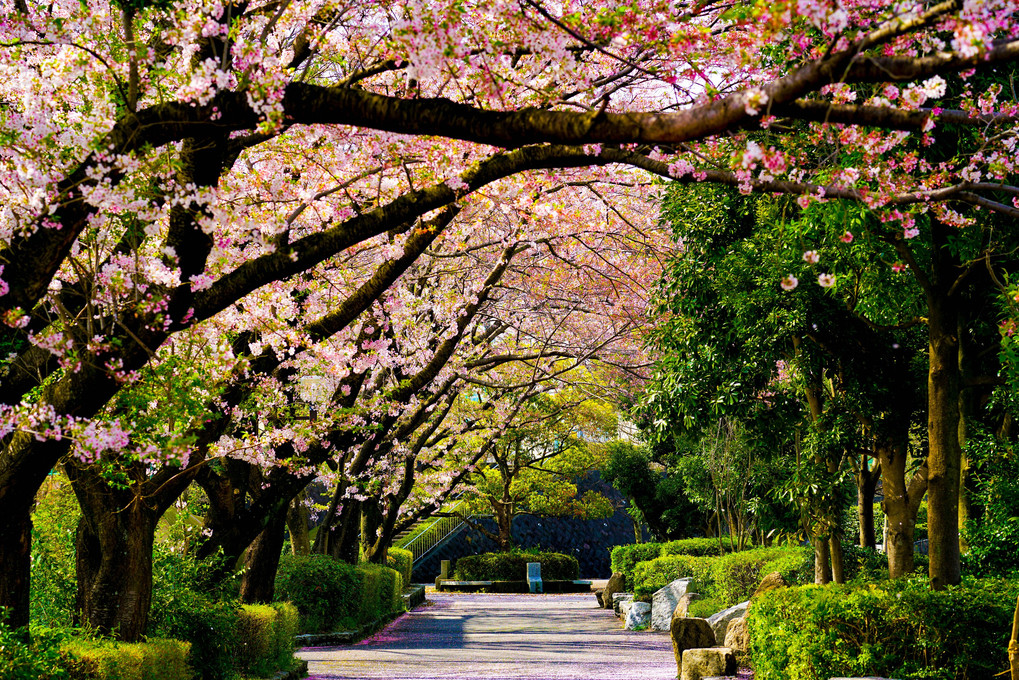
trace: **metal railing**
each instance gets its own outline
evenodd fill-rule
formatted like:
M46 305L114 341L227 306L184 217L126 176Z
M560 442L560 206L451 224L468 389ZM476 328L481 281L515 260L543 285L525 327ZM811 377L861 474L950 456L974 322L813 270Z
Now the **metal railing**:
M414 562L416 562L438 544L465 524L459 516L448 515L435 518L433 522L423 525L420 531L412 531L397 547L410 551L413 555ZM462 505L463 501L459 501L442 512L449 513L455 512L458 507Z

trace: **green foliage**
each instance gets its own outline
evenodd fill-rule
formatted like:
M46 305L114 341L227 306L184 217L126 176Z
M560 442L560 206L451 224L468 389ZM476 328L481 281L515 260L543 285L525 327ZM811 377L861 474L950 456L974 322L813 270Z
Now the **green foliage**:
M275 599L291 601L296 607L300 615L300 630L306 634L352 628L356 623L355 617L357 608L352 606L359 597L356 589L357 583L354 566L324 555L312 555L302 556L284 555L280 561L275 583Z
M970 549L965 557L966 572L979 576L1019 576L1019 520L1019 458L1012 447L1004 444L988 432L975 431L967 443L967 451L973 464L972 473L976 488L973 501L982 508L982 514L969 520L963 530Z
M245 676L267 677L279 670L288 670L293 666L294 637L298 631L299 616L296 607L287 602L268 605L243 605L238 612L239 645L236 650L236 664Z
M661 545L660 555L719 556L729 551L729 544L725 540L721 541L717 538L691 538L666 542Z
M662 544L653 542L649 543L621 545L613 547L611 551L611 568L613 573L622 573L629 587L632 583L633 570L637 563L651 560L660 556Z
M178 552L166 543L157 543L153 554L153 596L147 632L149 636L191 641L188 663L203 680L228 680L235 676L234 655L239 642L238 633L237 606L232 590L233 581L219 576L220 561L216 559L198 560L191 554Z
M411 582L413 566L413 553L410 551L393 547L388 550L387 561L387 565L401 574L404 587L408 586Z
M401 575L393 569L380 565L365 563L356 566L354 571L357 582L355 591L360 595L356 612L356 621L361 624L370 624L387 617L395 612L402 611L402 592L403 584Z
M723 610L728 606L721 600L715 597L702 597L691 602L688 609L688 616L696 618L708 618L714 614Z
M318 555L297 556L284 555L281 559L275 582L276 599L292 601L300 616L300 631L306 633L326 632L352 629L361 624L370 624L403 609L402 593L403 579L397 571L380 565L364 564L353 566L328 556Z
M487 553L461 557L456 560L454 565L454 578L458 580L526 580L527 562L541 562L542 580L576 580L579 575L579 563L575 557L553 552L535 552L513 551L509 553Z
M652 560L636 563L632 575L632 590L636 599L643 601L650 601L654 592L679 578L690 577L694 578L694 584L693 591L698 592L703 588L705 576L710 572L710 558L678 554L660 556Z
M151 639L147 642L131 643L79 638L65 641L60 647L72 680L190 680L192 673L186 661L189 651L189 643L175 640Z
M966 581L963 586L932 592L924 579L900 579L876 584L813 586L773 590L758 597L749 613L752 660L758 680L824 680L837 676L872 676L933 680L992 678L1007 668L1006 650L1019 583L1000 580Z
M803 559L803 551L798 548L757 548L734 553L713 559L711 568L712 584L708 590L728 607L748 599L766 574L777 571L789 582L794 583L799 568Z
M46 628L33 628L31 632L31 641L27 640L24 629L15 630L6 625L2 609L0 609L0 671L4 680L67 680L69 676L64 666L60 652L60 645L64 636L60 631Z
M31 620L48 625L63 625L72 620L74 609L76 576L75 571L75 537L80 511L77 501L67 479L61 474L52 474L40 493L32 516L31 589Z

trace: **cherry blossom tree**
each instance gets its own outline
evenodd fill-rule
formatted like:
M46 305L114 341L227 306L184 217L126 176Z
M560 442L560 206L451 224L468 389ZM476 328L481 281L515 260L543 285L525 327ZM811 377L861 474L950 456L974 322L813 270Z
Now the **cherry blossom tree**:
M237 314L248 294L340 261L361 243L406 229L510 176L527 172L541 192L541 170L628 165L682 181L717 181L752 190L797 193L805 203L832 198L861 202L873 210L931 211L945 230L965 225L952 205L969 204L1015 217L1014 156L1016 107L998 92L966 91L966 75L1011 69L1019 53L1014 2L913 4L798 2L790 5L648 2L632 5L543 4L537 1L466 3L224 2L195 0L129 3L5 0L0 25L0 110L3 265L0 310L8 356L0 388L5 436L0 454L0 510L8 520L0 532L0 605L11 607L14 625L27 622L30 509L35 490L73 443L85 458L130 445L129 423L92 420L174 334L222 314ZM930 475L932 543L932 577L938 586L958 581L958 549L954 551L958 453L941 434L932 437ZM905 139L936 138L942 128L963 129L979 151L934 164L907 161ZM951 355L950 315L932 316L932 356ZM811 135L836 135L844 145L835 160L811 157ZM958 74L962 90L950 93L956 108L938 106L943 79ZM765 145L744 135L764 130ZM931 415L932 432L947 424Z

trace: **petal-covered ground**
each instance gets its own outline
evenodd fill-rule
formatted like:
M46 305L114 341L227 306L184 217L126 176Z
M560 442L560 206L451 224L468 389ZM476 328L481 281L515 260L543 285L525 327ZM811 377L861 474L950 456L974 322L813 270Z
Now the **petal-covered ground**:
M303 649L297 655L309 662L309 678L324 680L363 678L411 680L467 679L476 680L673 680L677 674L669 634L624 631L611 611L598 608L593 595L430 594L426 605L404 615L372 637L351 646Z

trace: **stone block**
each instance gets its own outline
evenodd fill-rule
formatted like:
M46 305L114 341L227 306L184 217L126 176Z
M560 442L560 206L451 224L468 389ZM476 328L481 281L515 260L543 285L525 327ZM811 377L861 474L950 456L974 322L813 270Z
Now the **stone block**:
M732 649L738 659L746 655L749 650L749 632L746 617L731 620L728 625L724 640L724 646Z
M725 676L734 674L737 670L737 665L735 657L731 649L724 647L711 647L709 648L695 648L684 650L683 655L680 680L702 680L707 677L714 676Z
M700 598L699 593L687 593L680 599L674 612L674 616L678 616L681 618L689 616L689 607L692 601Z
M715 646L715 639L712 630L705 619L681 617L674 614L670 627L670 632L678 671L682 671L682 655L685 650L693 648L702 648Z
M752 600L761 593L780 588L788 587L788 584L780 572L771 572L764 577L750 598Z
M682 578L673 581L655 592L652 597L651 630L666 631L670 630L671 620L681 598L686 595L692 582L692 578Z
M623 574L619 572L614 572L608 580L605 589L606 595L603 595L604 607L607 608L614 605L613 598L613 594L625 592L625 580Z
M650 622L652 607L650 603L635 601L631 601L626 614L624 625L624 629L631 630L643 629L647 628Z
M442 560L440 563L440 574L435 580L435 585L436 589L439 589L443 580L447 580L451 579L450 570L450 560Z
M749 601L745 601L714 614L707 619L708 623L714 632L715 636L717 642L724 642L725 637L728 625L731 620L745 616L749 605Z
M625 602L632 601L634 596L630 593L617 592L612 594L610 603L605 606L607 607L611 606L615 612L617 616L622 615L621 605ZM606 598L606 594L603 593L603 602Z

